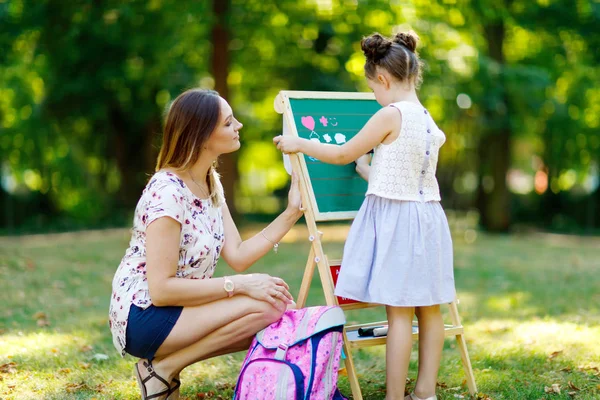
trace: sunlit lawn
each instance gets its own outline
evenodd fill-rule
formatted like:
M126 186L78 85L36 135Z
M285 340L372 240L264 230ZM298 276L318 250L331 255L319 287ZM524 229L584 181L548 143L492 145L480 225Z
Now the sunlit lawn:
M542 235L489 236L478 234L474 242L467 244L461 232L455 235L455 271L460 302L459 309L465 328L471 359L480 392L494 399L600 399L600 239ZM121 358L113 348L107 324L107 312L112 276L127 245L127 232L122 231L0 239L0 399L138 399L139 395L132 371L133 358ZM182 398L230 398L243 352L203 362L184 371ZM305 232L301 230L290 234L277 255L271 253L252 269L281 276L291 284L294 294L298 291L309 247ZM384 347L371 347L357 354L357 366L365 399L383 399L385 370ZM447 338L440 375L439 399L454 399L467 394L460 358L452 340ZM333 227L324 230L328 253L333 257L340 256L344 231ZM372 309L347 314L349 322L384 320L383 309ZM317 276L311 290L310 305L322 304L323 298ZM410 374L412 388L416 372L416 343ZM341 377L340 384L343 394L350 395L346 377ZM221 264L219 274L227 273L227 267ZM546 393L553 386L561 392Z

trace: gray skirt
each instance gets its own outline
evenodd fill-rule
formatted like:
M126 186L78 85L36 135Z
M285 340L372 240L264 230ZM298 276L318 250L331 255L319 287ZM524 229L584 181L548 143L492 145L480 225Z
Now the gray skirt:
M448 303L454 300L456 295L454 285L452 240L446 216L439 202L419 202L395 200L369 195L365 199L351 227L344 249L342 264L335 291L338 296L365 302L369 302L395 306L425 306Z

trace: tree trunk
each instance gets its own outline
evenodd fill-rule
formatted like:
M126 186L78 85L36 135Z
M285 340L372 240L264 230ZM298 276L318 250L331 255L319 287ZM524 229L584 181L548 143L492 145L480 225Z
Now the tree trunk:
M229 52L228 48L230 39L227 20L229 9L230 0L213 0L213 12L216 20L212 30L212 38L213 50L211 64L211 68L215 83L215 90L225 99L230 102L227 80L229 69ZM219 170L227 201L231 213L236 217L237 213L235 203L235 185L238 178L237 159L238 161L237 153L224 154L220 157L219 164Z
M587 214L587 233L592 234L597 227L600 227L600 216L597 212L600 205L600 185L594 192L590 194L588 199Z
M155 151L152 146L153 136L157 133L155 130L160 128L160 123L157 119L148 122L144 129L143 134L137 135L130 131L132 128L123 114L120 109L114 108L110 112L109 116L114 134L114 144L110 147L120 173L121 178L121 182L118 194L119 204L121 207L130 208L136 204L147 182L148 174L152 174L154 170L154 163L156 159Z
M510 204L509 193L506 182L507 171L509 167L510 153L510 136L508 130L502 131L490 132L481 139L479 146L480 168L480 180L478 194L478 203L481 216L481 224L486 230L494 232L505 232L509 230L511 224L510 215Z
M552 118L548 122L548 128L543 132L544 144L544 151L542 157L543 163L547 170L547 176L548 186L545 192L541 195L540 206L541 210L539 220L542 221L544 228L548 229L552 229L554 217L561 211L561 200L558 194L553 193L551 184L554 179L559 177L562 166L564 154L564 147L555 145L554 142L555 135L562 135L561 131L555 129L556 123Z
M15 219L14 200L11 195L11 194L7 192L0 186L0 206L4 210L4 214L0 222L0 226L6 229L9 234L12 234L14 229L15 223Z
M490 58L498 64L501 72L496 76L488 76L489 82L493 82L489 91L491 98L485 111L487 121L489 125L479 143L480 181L478 195L478 204L481 215L481 224L485 230L496 232L505 232L509 230L511 225L510 210L510 196L507 185L506 178L510 164L511 144L511 131L508 119L510 114L508 99L504 84L504 65L503 44L505 37L505 26L502 20L488 23L484 27L484 34L487 41Z

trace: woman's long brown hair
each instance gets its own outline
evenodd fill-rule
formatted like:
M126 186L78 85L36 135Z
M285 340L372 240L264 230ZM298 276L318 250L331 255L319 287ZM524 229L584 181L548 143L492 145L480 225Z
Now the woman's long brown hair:
M166 168L170 168L180 171L187 170L197 161L206 142L216 127L220 117L220 97L218 93L212 90L190 89L179 95L172 103L167 115L163 132L163 139L156 166L156 171ZM211 201L216 205L220 205L224 200L223 190L214 164L210 169L206 178L209 186Z

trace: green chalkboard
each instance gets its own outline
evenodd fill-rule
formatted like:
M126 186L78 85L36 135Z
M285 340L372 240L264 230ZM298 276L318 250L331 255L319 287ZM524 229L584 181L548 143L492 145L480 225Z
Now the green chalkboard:
M307 92L306 98L299 98L304 95L295 92L288 96L289 106L294 123L296 132L300 137L330 144L342 144L356 135L372 115L381 108L372 95L363 93L331 93L332 98L327 98L328 92ZM306 166L316 204L316 220L323 220L352 218L361 206L367 189L367 182L356 173L354 163L342 166L327 164L307 156L303 156ZM319 98L310 98L311 95ZM343 98L345 94L349 98Z

